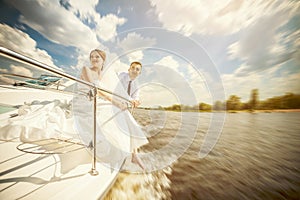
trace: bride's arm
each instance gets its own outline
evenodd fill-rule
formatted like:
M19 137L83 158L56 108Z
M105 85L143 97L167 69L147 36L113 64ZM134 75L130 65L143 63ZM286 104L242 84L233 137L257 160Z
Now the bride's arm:
M115 99L110 96L105 94L102 92L98 90L98 96L102 97L104 99L109 101L114 105L118 107L122 110L128 109L127 108L127 104L121 101Z
M91 83L93 82L93 78L92 73L90 69L88 67L84 66L82 69L80 77L81 79Z
M105 94L101 91L98 90L97 92L98 96L102 97L102 98L111 102L116 106L123 110L127 109L127 105L121 102L114 99L110 96ZM87 67L83 67L80 78L91 83L93 83L93 78L91 70Z

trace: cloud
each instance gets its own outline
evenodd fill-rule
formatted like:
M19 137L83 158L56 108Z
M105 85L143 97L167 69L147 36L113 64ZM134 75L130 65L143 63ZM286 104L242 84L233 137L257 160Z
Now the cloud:
M164 66L172 69L178 72L179 72L179 63L171 56L167 56L165 57L164 57L158 61L154 63L155 65Z
M297 44L297 40L300 36L299 30L294 31L286 28L280 32L280 28L287 23L290 17L290 12L284 11L280 12L277 12L261 17L261 19L245 29L240 35L240 40L232 44L228 48L229 59L236 59L244 62L238 70L239 74L243 76L254 71L264 70L266 69L285 62L291 59L295 58L295 53L299 52L299 44Z
M222 75L223 84L225 89L226 99L228 99L230 95L236 95L242 98L242 101L248 101L251 89L257 88L262 89L259 87L263 76L258 74L253 74L249 75L246 77L240 77L239 75L235 74L226 74Z
M15 28L13 28L5 24L0 24L0 30L1 28L0 37L0 45L4 47L17 52L21 54L37 60L48 65L53 66L54 66L53 60L52 58L47 52L36 47L36 42L27 34Z
M100 17L102 16L96 11L96 7L98 4L98 0L79 1L75 0L69 0L68 2L70 6L70 8L69 9L83 21L87 21L87 22L91 27L94 26L94 28L93 29L99 38L104 41L113 41L115 37L117 34L117 26L122 25L127 21L125 18L120 18L117 16L113 14L108 14L104 16Z
M156 43L156 40L152 38L142 37L141 35L134 32L128 34L127 35L123 40L119 41L118 41L117 45L121 48L128 58L128 59L130 62L135 61L140 61L143 59L144 55L143 50L137 50L140 49L151 47Z
M300 4L295 1L267 0L226 0L222 1L214 0L210 1L202 0L188 0L184 1L178 0L167 0L163 1L155 0L150 0L152 6L155 8L158 19L162 24L164 28L174 31L178 31L188 36L194 34L214 34L223 35L235 33L247 27L258 20L263 16L267 16L273 13L279 12L283 10L292 9L295 5Z
M125 18L119 18L114 15L110 14L101 18L100 14L96 12L96 7L98 3L98 0L90 0L82 2L80 1L67 0L59 1L47 1L43 0L35 1L19 1L13 0L8 2L19 10L21 15L19 21L27 25L41 34L50 41L57 44L67 46L72 46L76 48L78 52L77 65L81 67L89 64L88 56L91 49L97 48L104 49L106 52L107 48L102 43L98 41L97 36L101 39L105 41L112 39L116 34L116 26L125 23ZM79 67L74 66L70 68L75 69Z
M215 38L214 42L226 40L229 45L226 57L223 62L220 62L220 68L228 64L239 68L232 74L228 74L222 75L227 96L228 94L237 94L242 96L244 100L248 99L251 89L256 88L262 88L264 94L277 95L283 92L290 91L287 85L283 90L283 85L268 92L268 87L272 88L279 82L286 80L291 89L295 87L291 84L300 85L294 81L289 80L292 75L285 76L280 79L270 75L263 75L270 69L276 69L277 72L284 67L284 63L292 61L294 66L299 66L300 62L300 42L299 25L298 25L300 1L262 0L251 0L247 1L243 0L208 1L194 0L181 1L177 0L173 1L169 0L164 1L150 0L159 20L164 28L182 33L187 36L206 38ZM213 87L214 83L208 80L209 85L214 91L209 91L217 94L221 87ZM207 52L213 54L217 47L208 44L211 52ZM216 43L221 47L221 51L226 55L226 48L224 51L221 43ZM201 88L200 84L193 86L193 88ZM207 74L203 73L208 78ZM287 71L291 69L284 69Z
M91 23L93 18L97 18L101 16L96 12L95 8L97 5L99 1L97 0L87 0L83 1L73 0L63 0L61 3L63 4L75 14L78 14L80 19L82 20L86 20L90 23Z
M242 77L237 72L233 74L226 74L222 75L224 86L226 93L226 100L231 95L236 95L241 97L243 102L247 102L249 99L251 90L256 88L259 89L259 95L261 100L263 100L275 96L283 95L287 92L300 93L300 86L299 82L300 72L293 73L281 72L281 66L279 65L272 68L259 72L254 72L246 76Z
M162 86L164 85L153 83L149 83L146 85L142 86L140 94L140 98L142 103L141 106L150 107L157 107L161 106L165 107L170 106L174 104L179 104L181 103L178 97L174 92L174 91L169 88Z
M203 72L199 71L190 64L186 63L180 63L171 56L165 56L158 61L154 63L154 66L158 67L165 67L170 69L172 71L166 70L166 74L168 74L168 81L172 87L177 88L175 91L180 98L183 99L182 95L184 92L180 90L187 90L188 87L190 91L188 99L184 99L183 102L187 104L191 104L201 102L206 102L211 103L211 98L210 91L206 88L207 81L204 76ZM184 87L180 87L184 85Z
M97 34L101 39L105 41L114 40L115 36L117 36L117 26L119 25L123 25L126 21L126 19L124 18L120 18L115 15L111 14L109 14L105 16L98 20L97 21L97 25L96 30Z
M60 44L66 46L73 46L78 48L87 52L94 46L98 46L99 42L98 41L95 33L86 25L73 13L69 11L60 5L58 1L47 1L43 0L37 1L22 1L12 0L8 2L13 5L17 9L20 11L21 15L19 20L33 29L37 31L49 40L55 43Z
M150 47L151 47L156 44L156 40L154 38L144 37L141 35L134 32L133 32L131 33L130 33L122 40L118 42L118 46L126 52L127 51L128 51L141 48Z
M175 104L195 105L201 101L209 101L210 97L209 93L205 87L205 84L201 74L197 73L193 67L186 63L180 63L176 60L170 55L162 58L155 63L146 65L143 69L143 71L139 78L139 82L143 85L141 93L141 97L147 106L155 106L159 105L168 106Z
M194 93L194 94L197 100L197 102L204 102L212 104L211 94L210 93L214 91L209 91L206 84L207 84L208 80L205 79L208 78L204 76L203 72L200 71L195 68L191 65L187 65L186 67L187 73L185 77L187 78L190 86L193 89Z
M137 51L131 52L128 54L127 55L129 62L140 61L141 63L141 59L142 60L144 56L143 51L139 50Z
M110 63L109 66L106 67L113 67L115 72L117 73L124 72L128 72L129 66L129 64L124 63L119 60L121 59L118 59L114 60L114 62Z

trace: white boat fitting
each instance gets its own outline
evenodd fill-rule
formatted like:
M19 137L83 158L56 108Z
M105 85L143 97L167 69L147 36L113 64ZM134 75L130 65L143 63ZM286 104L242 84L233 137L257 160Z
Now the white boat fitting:
M118 170L114 170L96 161L95 149L92 151L85 147L78 138L43 138L26 142L17 138L11 137L7 140L2 134L0 144L1 153L0 158L0 199L93 199L102 199L114 183L119 172ZM18 111L17 106L32 102L32 100L45 101L49 101L58 100L62 102L68 102L73 98L72 94L49 88L45 89L37 89L33 87L13 85L0 85L0 105L12 108L0 114L0 130L12 117L17 116ZM45 67L41 64L33 60L1 47L1 56L6 58L12 55L15 60L21 59L23 63L43 67L47 70L48 66ZM59 72L58 75L68 78L71 81L78 81L87 84L83 81ZM49 68L52 73L56 71Z

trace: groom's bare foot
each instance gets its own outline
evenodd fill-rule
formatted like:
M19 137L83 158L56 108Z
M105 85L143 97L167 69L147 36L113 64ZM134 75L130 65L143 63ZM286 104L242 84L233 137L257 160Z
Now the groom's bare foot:
M137 153L132 153L132 157L131 162L136 164L140 166L138 167L141 167L143 170L144 172L145 168L144 165L142 161L136 154Z

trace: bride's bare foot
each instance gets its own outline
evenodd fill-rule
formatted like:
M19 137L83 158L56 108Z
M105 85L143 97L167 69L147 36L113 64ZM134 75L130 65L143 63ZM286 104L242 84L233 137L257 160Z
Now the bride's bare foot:
M140 166L138 167L141 167L144 172L145 168L144 165L142 161L136 154L137 153L132 153L132 157L131 162L136 164Z

